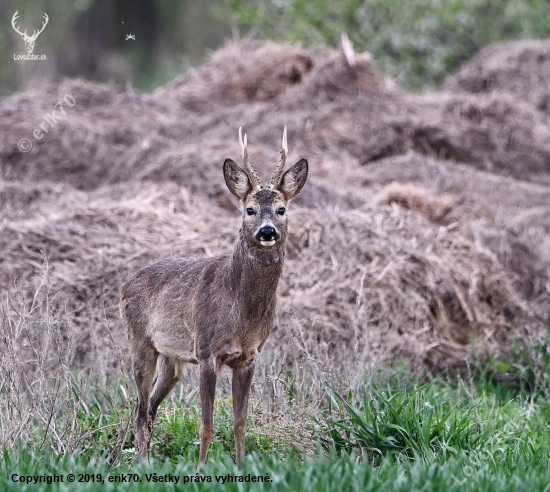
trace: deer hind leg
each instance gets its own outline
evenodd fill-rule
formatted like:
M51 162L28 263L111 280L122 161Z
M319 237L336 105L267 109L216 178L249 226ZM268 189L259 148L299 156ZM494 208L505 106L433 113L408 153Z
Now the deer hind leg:
M158 353L151 343L147 341L143 341L133 352L133 364L134 378L136 383L138 395L137 400L137 405L135 417L135 444L138 454L145 460L149 460L149 449L152 430L152 422L149 416L149 399L153 379L155 372Z
M237 367L233 369L232 386L234 427L234 431L236 446L236 465L241 468L243 457L244 459L245 447L246 419L249 395L254 372L254 363L243 367Z
M211 442L213 434L213 418L216 382L217 380L216 361L212 358L199 361L200 381L200 394L202 414L202 420L200 436L199 468L206 462L209 446Z
M159 405L166 397L177 383L184 372L185 363L178 361L175 359L164 355L160 355L157 365L157 373L153 384L153 388L149 403L149 413L151 422L154 422Z

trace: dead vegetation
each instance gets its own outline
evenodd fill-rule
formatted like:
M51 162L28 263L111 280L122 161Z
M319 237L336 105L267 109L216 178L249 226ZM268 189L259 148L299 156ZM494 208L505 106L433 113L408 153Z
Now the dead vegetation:
M507 355L515 339L525 341L542 329L549 315L550 269L550 121L538 105L509 91L507 95L440 92L421 96L409 96L380 76L367 55L358 56L353 69L339 52L312 53L299 48L250 41L226 46L201 67L148 96L129 89L68 79L41 92L31 91L9 97L0 104L0 284L2 288L2 362L33 360L29 352L52 323L64 333L62 365L90 369L100 380L118 372L128 344L117 311L119 286L139 267L165 256L211 255L230 250L236 239L240 213L223 183L221 165L226 157L238 157L237 128L241 126L247 130L252 162L264 176L273 165L272 149L285 123L289 127L290 161L303 156L310 161L311 180L292 206L287 261L279 289L278 330L268 342L263 357L265 393L275 399L274 381L288 370L313 394L328 374L358 383L374 364L406 360L418 369L461 368L474 358ZM32 133L65 94L71 94L77 102L41 140L33 140ZM34 145L28 153L21 153L16 144L26 136ZM47 262L47 288L38 288ZM22 318L26 327L15 330Z
M165 97L191 109L210 102L225 103L260 101L270 101L293 85L300 83L313 67L313 56L307 51L298 47L278 44L271 42L262 42L249 39L239 43L234 43L212 54L207 64L200 67L190 76L181 76L156 92L156 97Z
M507 93L522 101L526 102L543 112L550 113L550 40L526 40L500 43L488 47L462 66L458 72L445 80L440 89L451 93L464 92L475 94Z
M433 196L426 190L416 185L410 183L406 184L393 182L385 186L375 199L375 204L380 205L398 205L405 209L417 212L432 222L441 224L446 222L446 218L453 208L456 201L451 195L447 194L439 196Z

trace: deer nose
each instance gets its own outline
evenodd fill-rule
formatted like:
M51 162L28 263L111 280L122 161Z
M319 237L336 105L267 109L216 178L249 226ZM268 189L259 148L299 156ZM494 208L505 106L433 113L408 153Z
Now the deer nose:
M278 239L279 238L279 234L277 232L274 227L267 225L262 227L261 227L259 231L259 237L260 241L273 241Z

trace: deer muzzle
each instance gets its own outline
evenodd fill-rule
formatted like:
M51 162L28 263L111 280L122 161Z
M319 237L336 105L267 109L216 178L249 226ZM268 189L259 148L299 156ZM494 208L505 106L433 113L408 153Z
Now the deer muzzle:
M269 247L273 246L280 237L280 235L275 228L269 225L265 225L261 227L256 235L256 238L260 243L263 247Z

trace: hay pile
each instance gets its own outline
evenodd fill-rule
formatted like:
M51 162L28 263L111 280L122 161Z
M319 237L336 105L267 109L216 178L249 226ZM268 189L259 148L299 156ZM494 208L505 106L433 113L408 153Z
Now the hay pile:
M291 257L289 270L282 283L281 296L281 326L291 328L291 335L283 334L290 346L293 339L305 353L329 366L338 360L360 365L378 360L409 360L418 368L425 367L440 370L471 358L470 343L473 339L491 353L496 353L514 336L515 318L524 316L528 308L514 289L509 278L492 256L455 232L429 223L412 213L396 208L391 210L366 206L344 213L323 213L300 210L294 221L298 227L290 247Z
M467 165L428 158L415 153L407 155L384 160L369 166L371 180L384 186L383 191L394 186L392 182L405 183L427 193L430 199L454 200L452 208L444 219L446 224L454 224L463 235L469 238L479 246L487 249L494 253L514 281L517 290L537 308L543 317L548 317L550 278L550 187L478 170Z
M441 85L440 89L449 92L464 92L478 94L485 94L494 92L511 94L517 98L528 103L544 113L550 113L550 40L526 40L522 41L499 43L486 48L468 62L464 64L456 74L447 78Z
M128 276L142 266L167 255L212 255L231 250L239 225L239 210L224 184L220 166L226 157L238 158L237 128L242 125L249 134L250 157L262 176L268 177L277 160L282 125L289 125L290 162L304 156L310 161L310 180L291 208L288 257L279 291L278 330L269 340L263 357L266 374L279 374L286 368L307 366L348 378L358 378L374 363L407 360L417 368L440 369L463 366L477 350L481 357L506 354L514 340L523 340L540 329L549 313L550 269L550 154L547 115L516 98L438 92L415 97L403 93L391 82L382 78L367 55L358 55L353 69L339 52L314 53L298 48L250 41L225 46L198 69L148 96L129 89L74 80L52 85L46 91L15 94L0 103L0 283L3 292L2 325L21 353L31 355L45 343L44 330L56 331L76 367L90 367L103 378L114 372L127 357L127 343L118 314L118 290ZM77 102L41 140L32 140L32 132L65 94L71 94ZM29 153L20 152L16 143L25 136L34 143Z
M241 43L229 44L226 48L213 53L207 64L194 71L190 77L183 75L155 92L157 98L175 101L187 108L201 110L201 106L214 101L219 104L240 102L269 101L285 91L294 84L299 84L313 66L313 56L305 50L297 47L282 45L270 42L262 42L251 40L246 40Z

